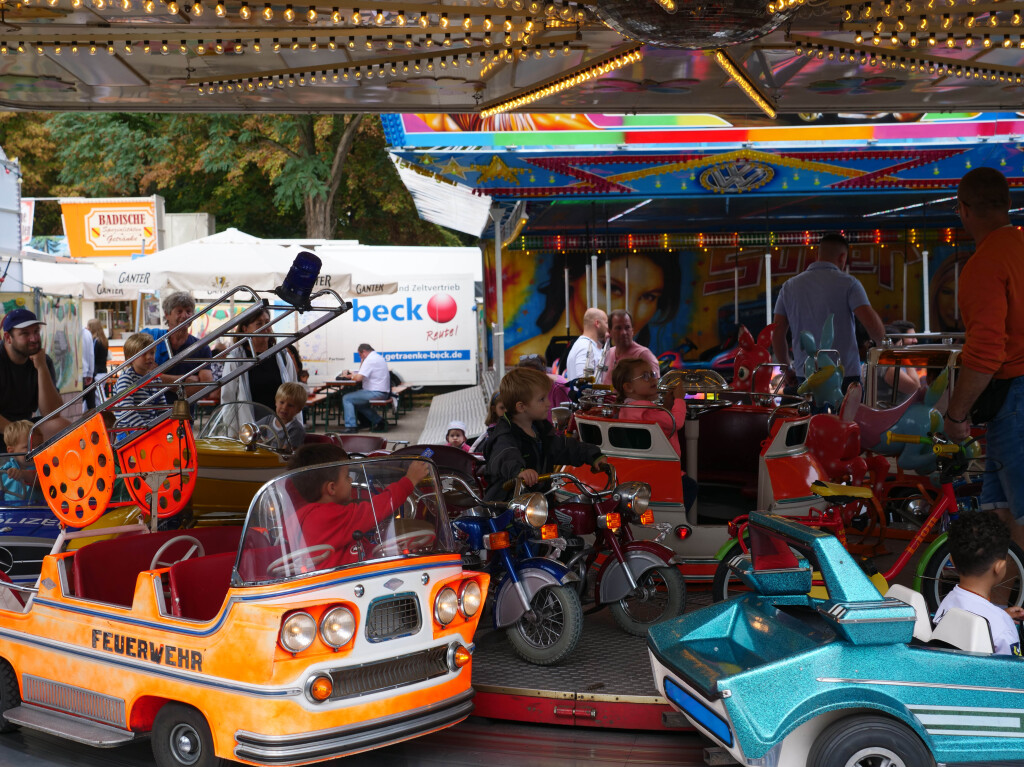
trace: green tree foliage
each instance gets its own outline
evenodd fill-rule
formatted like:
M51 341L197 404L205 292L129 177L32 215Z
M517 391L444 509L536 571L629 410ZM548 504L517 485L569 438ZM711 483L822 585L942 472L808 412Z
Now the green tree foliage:
M142 196L158 193L165 198L168 212L207 212L216 215L218 230L232 226L260 237L342 237L372 244L458 244L458 236L420 220L387 155L381 124L375 115L254 115L67 113L42 116L0 113L0 145L22 161L24 172L34 179L32 187L23 186L25 196Z

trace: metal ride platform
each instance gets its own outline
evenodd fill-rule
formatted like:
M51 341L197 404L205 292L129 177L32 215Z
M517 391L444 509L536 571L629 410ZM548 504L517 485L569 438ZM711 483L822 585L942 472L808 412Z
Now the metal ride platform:
M630 635L618 628L607 608L586 615L579 645L567 660L556 666L536 666L518 658L505 636L505 631L485 626L486 615L477 632L473 668L475 715L509 721L588 727L675 732L694 730L685 718L674 710L658 692L654 684L645 638ZM687 611L711 604L711 590L687 588ZM593 603L584 605L585 614L593 608Z

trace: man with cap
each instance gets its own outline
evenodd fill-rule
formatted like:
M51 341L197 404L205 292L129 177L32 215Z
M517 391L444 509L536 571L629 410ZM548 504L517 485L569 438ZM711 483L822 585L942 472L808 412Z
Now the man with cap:
M356 411L370 421L372 431L386 432L388 427L387 420L375 413L368 403L373 400L391 398L391 384L390 373L386 360L367 343L362 343L358 348L361 364L358 372L354 374L347 370L338 375L338 379L346 378L361 384L361 389L344 395L342 401L345 425L345 433L358 433Z
M33 415L38 411L41 417L47 415L62 406L62 399L55 385L56 374L53 361L42 349L40 328L43 324L31 310L18 308L7 313L2 321L3 344L0 350L0 429L5 428L9 423L20 420L33 420Z

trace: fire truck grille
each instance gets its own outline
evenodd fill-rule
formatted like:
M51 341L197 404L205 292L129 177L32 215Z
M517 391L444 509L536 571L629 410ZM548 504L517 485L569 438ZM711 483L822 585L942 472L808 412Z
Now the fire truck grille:
M447 660L448 646L443 646L352 668L338 670L331 672L333 687L332 700L343 699L395 688L424 681L445 675L450 672Z
M415 595L402 594L376 600L371 604L366 621L366 636L369 642L375 643L413 634L419 631L421 623L418 601Z

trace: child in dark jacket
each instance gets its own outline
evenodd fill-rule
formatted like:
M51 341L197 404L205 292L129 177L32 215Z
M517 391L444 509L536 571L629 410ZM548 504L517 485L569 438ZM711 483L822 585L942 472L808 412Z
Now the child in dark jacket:
M545 373L528 368L514 368L500 382L499 394L506 410L505 414L496 424L484 450L486 461L485 475L489 483L485 498L489 501L509 500L513 491L503 489L504 482L519 477L527 487L536 484L539 474L549 473L556 465L567 464L577 466L588 464L597 472L608 464L598 447L556 434L552 425L547 419L551 381Z

